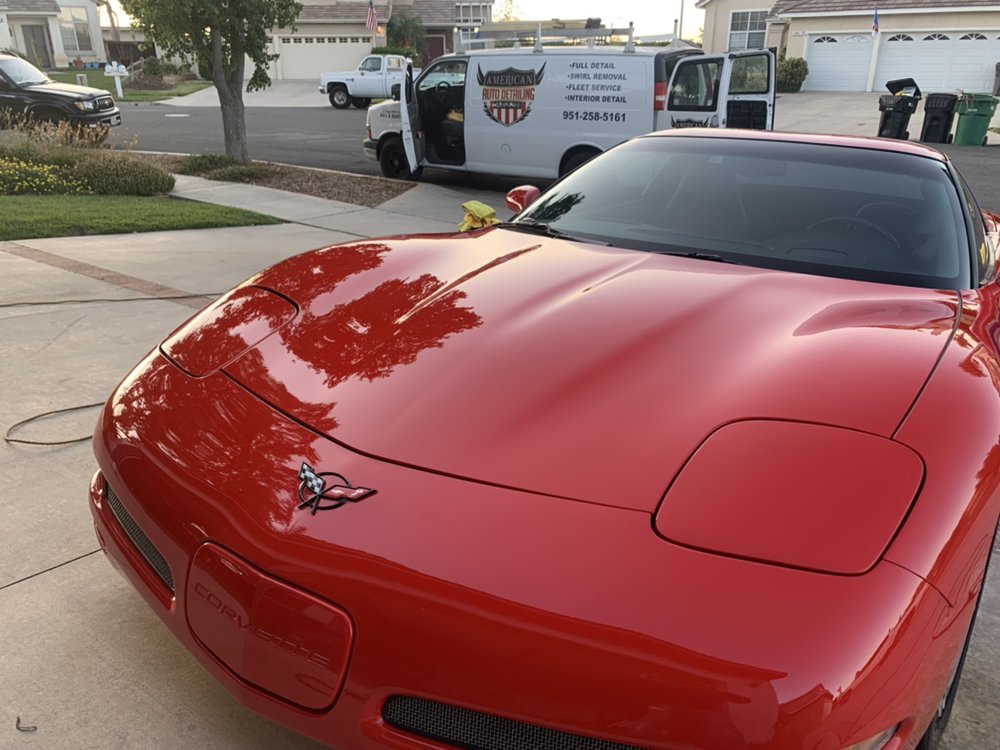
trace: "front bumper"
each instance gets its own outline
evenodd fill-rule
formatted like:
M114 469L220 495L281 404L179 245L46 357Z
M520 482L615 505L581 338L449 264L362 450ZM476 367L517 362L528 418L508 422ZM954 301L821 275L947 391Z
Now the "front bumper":
M122 120L119 107L112 109L89 113L74 114L72 122L79 124L89 128L108 127L115 127L121 125Z
M376 161L378 158L378 141L367 137L363 142L363 149L365 154Z
M951 670L945 662L963 638L966 627L931 586L889 562L860 577L819 575L709 555L671 545L654 535L648 514L466 482L361 456L281 416L219 373L194 381L153 353L109 400L94 444L101 469L91 488L91 509L102 548L187 648L244 704L278 722L344 750L450 747L401 727L395 712L401 698L627 746L662 750L752 747L767 750L844 747L900 723L904 739L929 719ZM196 609L209 595L196 589L198 558L208 547L293 590L347 616L352 634L342 647L343 686L332 705L307 705L283 693L281 681L264 685L209 642L238 636L254 617L220 592L215 635L199 638ZM296 469L303 461L377 489L377 495L327 513L298 509ZM265 630L271 649L257 648L258 673L297 669L287 654L319 653L302 627L292 635ZM173 589L158 575L106 501L108 485L172 571ZM169 415L143 406L169 393Z

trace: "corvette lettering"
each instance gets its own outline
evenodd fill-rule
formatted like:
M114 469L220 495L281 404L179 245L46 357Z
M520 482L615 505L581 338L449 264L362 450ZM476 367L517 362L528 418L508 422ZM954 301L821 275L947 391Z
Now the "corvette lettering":
M227 604L218 596L214 594L199 582L195 584L193 590L194 594L243 632L258 640L273 646L322 667L330 667L331 659L308 648L275 634L252 622L248 619L244 621L243 616Z

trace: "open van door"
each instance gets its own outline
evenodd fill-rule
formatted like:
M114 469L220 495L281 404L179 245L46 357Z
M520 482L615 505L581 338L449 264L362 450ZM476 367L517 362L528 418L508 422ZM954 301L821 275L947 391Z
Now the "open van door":
M767 50L754 50L717 56L693 56L679 61L674 69L668 90L664 128L695 127L727 127L765 129L772 129L776 80L775 55Z
M776 62L774 52L767 50L749 50L729 53L722 81L723 97L726 103L725 123L722 127L766 130L773 130L774 108L776 92Z
M400 108L402 137L404 149L411 173L418 175L424 158L424 135L421 129L419 115L413 82L413 70L411 64L407 64L403 84L400 88Z

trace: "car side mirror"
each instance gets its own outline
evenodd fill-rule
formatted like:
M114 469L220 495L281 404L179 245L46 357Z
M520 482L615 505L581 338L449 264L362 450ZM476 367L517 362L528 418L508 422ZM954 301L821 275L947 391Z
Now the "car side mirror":
M532 203L540 196L541 192L537 187L530 185L523 185L514 188L507 193L505 200L506 204L509 209L516 212L520 212Z
M400 101L401 84L394 84L391 86L390 93L391 99L394 101Z

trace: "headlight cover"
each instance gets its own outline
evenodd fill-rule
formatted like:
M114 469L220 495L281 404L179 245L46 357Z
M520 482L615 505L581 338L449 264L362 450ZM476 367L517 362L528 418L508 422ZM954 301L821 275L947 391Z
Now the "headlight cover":
M906 516L922 484L925 469L919 456L906 446L875 435L817 424L759 420L733 423L719 428L698 447L667 491L655 517L655 530L669 541L708 552L778 565L853 576L867 572L879 561Z
M216 371L254 347L297 315L298 308L286 298L268 290L257 287L241 287L223 296L182 325L162 343L161 352L176 365L195 377L203 377Z
M74 102L74 106L81 111L95 111L97 107L96 101L92 100L82 100Z

